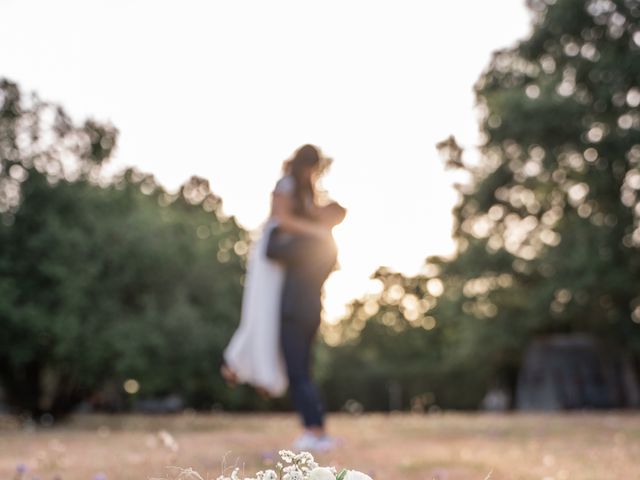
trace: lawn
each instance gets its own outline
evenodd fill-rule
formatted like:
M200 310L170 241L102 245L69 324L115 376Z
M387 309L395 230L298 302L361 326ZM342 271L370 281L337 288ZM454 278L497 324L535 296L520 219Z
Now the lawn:
M441 480L527 479L548 480L640 480L640 413L587 413L544 415L505 415L445 413L424 415L410 414L334 415L330 417L330 431L343 442L338 451L316 456L321 464L355 468L369 473L374 479ZM91 480L105 477L109 480L176 478L180 470L171 467L193 467L205 479L216 479L223 467L242 466L247 475L272 464L279 449L288 448L298 432L297 419L291 415L256 415L217 414L207 415L186 413L178 416L78 416L48 428L20 425L12 418L0 416L0 480L19 478L15 471L20 464L26 467L25 480Z

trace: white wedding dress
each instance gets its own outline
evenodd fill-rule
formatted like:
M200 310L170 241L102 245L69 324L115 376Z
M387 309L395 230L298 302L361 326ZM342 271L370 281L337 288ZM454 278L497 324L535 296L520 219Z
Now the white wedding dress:
M239 382L261 388L274 397L282 396L287 391L288 381L280 344L280 307L285 272L283 267L266 256L266 249L270 231L275 226L272 219L265 224L261 237L254 244L249 255L245 280L240 324L224 353L225 362L236 375Z

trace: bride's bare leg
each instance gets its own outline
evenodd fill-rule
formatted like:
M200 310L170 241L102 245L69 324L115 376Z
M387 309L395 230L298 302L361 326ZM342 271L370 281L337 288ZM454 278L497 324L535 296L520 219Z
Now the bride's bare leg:
M256 392L263 398L266 399L270 399L271 397L271 395L263 388L259 387L255 387Z
M234 371L225 363L223 363L220 368L220 372L223 378L229 386L233 387L237 385L238 381L237 377Z

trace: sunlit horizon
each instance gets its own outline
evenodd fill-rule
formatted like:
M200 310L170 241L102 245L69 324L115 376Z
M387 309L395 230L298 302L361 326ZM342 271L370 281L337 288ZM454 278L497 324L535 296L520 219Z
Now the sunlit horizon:
M445 172L434 145L452 133L472 158L479 138L472 86L490 60L491 52L510 45L527 35L531 23L523 1L464 2L301 2L293 1L160 4L146 0L122 3L106 2L7 0L0 7L3 17L11 20L0 33L0 42L11 47L0 52L1 74L48 100L60 103L78 121L86 117L111 121L120 131L119 148L107 171L133 166L153 174L164 187L172 191L194 174L210 179L212 190L222 197L224 214L233 215L246 229L256 230L268 214L270 193L279 176L281 163L301 144L314 143L335 161L323 184L330 196L348 207L347 220L334 231L340 250L340 268L326 284L327 319L336 319L350 300L362 295L370 285L369 277L381 264L409 275L417 273L427 256L453 253L451 210L457 198L450 173Z

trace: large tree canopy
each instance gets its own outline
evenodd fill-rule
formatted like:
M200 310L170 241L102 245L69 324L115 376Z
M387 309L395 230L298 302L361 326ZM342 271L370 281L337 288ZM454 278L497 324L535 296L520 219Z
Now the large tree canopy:
M222 350L238 320L245 257L248 247L249 235L221 211L221 200L210 191L208 181L194 177L173 196L158 186L151 176L131 169L108 181L99 171L117 143L115 128L92 121L76 127L60 107L22 96L17 86L7 80L0 82L0 278L0 380L10 403L30 411L66 412L83 400L111 408L122 406L126 379L140 398L178 393L192 406L209 407L216 402L239 406L247 404L246 392L228 392L216 374Z
M464 164L453 138L440 144L449 166L465 170L469 181L460 186L460 200L454 211L457 253L453 259L432 258L427 261L424 274L410 279L384 270L377 274L384 286L380 294L353 304L352 313L331 334L357 343L357 348L347 345L335 359L356 365L375 359L376 368L368 380L371 386L397 379L413 397L426 388L436 392L440 404L474 407L494 381L512 384L525 346L535 335L562 332L588 332L610 346L640 356L640 110L640 2L633 0L537 0L529 2L534 18L532 35L511 48L496 52L475 87L484 141L479 164ZM472 382L466 392L457 387L454 378ZM353 373L340 368L345 378Z

